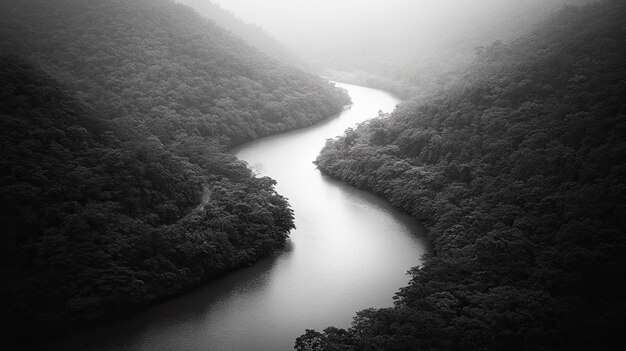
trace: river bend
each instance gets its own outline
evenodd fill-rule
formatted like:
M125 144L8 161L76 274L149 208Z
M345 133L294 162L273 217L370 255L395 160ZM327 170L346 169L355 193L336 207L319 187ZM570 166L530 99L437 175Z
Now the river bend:
M379 110L390 113L399 101L388 93L354 85L336 83L348 91L354 104L333 118L311 127L250 142L232 151L261 175L277 179L277 191L288 198L295 212L296 230L292 231L288 248L274 257L264 259L251 267L236 271L179 297L156 305L122 322L89 330L79 336L63 340L48 349L71 350L198 350L206 351L269 350L291 350L295 339L307 328L322 329L328 326L348 327L355 312L365 308L391 306L393 294L408 282L407 269L419 264L426 247L422 229L414 219L401 213L376 196L323 176L312 163L327 139L341 134L347 128L377 115Z

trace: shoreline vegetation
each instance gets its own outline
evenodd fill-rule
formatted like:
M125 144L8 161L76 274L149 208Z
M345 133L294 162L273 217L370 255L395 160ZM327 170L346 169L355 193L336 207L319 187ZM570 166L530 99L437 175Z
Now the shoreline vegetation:
M246 164L227 152L230 147L267 135L308 126L336 114L350 101L346 93L318 77L271 59L188 8L165 0L112 0L107 2L78 0L6 0L0 12L0 70L1 92L0 224L2 228L0 261L2 333L7 343L24 347L74 328L124 316L151 303L182 293L224 272L247 265L283 247L293 226L293 213L286 199L275 192L273 179L255 176Z
M625 289L621 281L626 271L625 205L626 113L626 30L621 23L626 16L626 5L617 1L604 1L583 6L564 8L531 33L507 44L498 42L478 50L476 62L455 87L434 98L403 103L393 113L370 120L327 143L316 162L322 173L377 194L425 223L432 248L423 266L410 270L411 282L396 293L394 307L359 311L348 329L330 327L322 331L308 330L296 340L296 350L538 350L611 349L618 344L622 326L626 325Z

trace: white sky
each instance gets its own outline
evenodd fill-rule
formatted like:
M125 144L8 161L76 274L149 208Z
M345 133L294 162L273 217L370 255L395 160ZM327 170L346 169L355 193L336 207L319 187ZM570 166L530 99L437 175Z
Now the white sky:
M405 23L398 23L402 28L408 20L426 30L445 27L455 27L461 23L472 21L481 21L476 16L490 12L515 11L525 7L540 3L558 3L568 0L213 0L224 8L228 9L247 22L257 24L280 40L292 45L299 38L307 38L317 35L333 35L379 25L392 26L398 21Z
M272 34L280 38L291 37L298 33L302 34L317 30L324 32L332 32L332 30L345 30L347 25L368 23L395 20L400 10L404 15L408 15L430 23L458 17L478 7L475 3L487 3L510 2L511 0L363 0L213 0L224 8L229 9L246 22L258 24Z
M583 0L212 0L229 10L246 22L258 25L302 57L322 55L340 51L355 54L366 54L378 48L388 52L405 51L409 48L425 51L434 45L460 45L467 38L483 37L487 40L497 40L498 30L519 18L528 18L537 9L544 11L553 10L566 2L587 1Z

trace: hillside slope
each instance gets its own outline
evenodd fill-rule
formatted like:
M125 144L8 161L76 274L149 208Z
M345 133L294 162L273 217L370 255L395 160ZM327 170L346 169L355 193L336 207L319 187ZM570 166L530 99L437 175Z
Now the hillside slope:
M329 51L318 50L326 56L310 54L320 60L320 65L332 69L327 75L338 81L367 85L389 91L405 99L430 96L439 91L449 89L460 80L472 63L476 48L489 45L496 40L509 41L529 32L535 24L547 18L549 14L568 4L579 4L593 0L476 0L471 2L456 0L441 0L434 2L418 2L411 0L395 0L392 6L386 6L379 11L370 12L371 18L360 22L360 28L353 28L349 35L334 37L334 44Z
M309 125L335 113L347 102L347 96L322 79L292 67L285 66L259 52L187 7L163 0L106 1L84 0L23 1L5 0L0 20L2 27L0 38L4 52L14 52L26 57L73 90L76 97L91 107L134 128L140 125L164 141L170 141L181 133L221 139L224 144L231 145L266 135Z
M623 277L626 273L626 223L623 215L626 210L626 98L626 29L622 24L626 9L623 2L607 1L579 8L565 8L530 35L507 44L497 43L482 50L475 66L454 89L431 100L407 102L390 115L367 122L338 139L329 141L316 162L324 173L379 194L427 224L434 251L422 267L411 269L412 282L397 293L394 308L360 311L348 331L330 328L323 333L309 331L296 342L299 350L318 342L319 349L398 350L534 350L611 349L617 342L626 320Z
M3 0L0 4L0 167L0 235L2 334L6 341L38 341L41 335L125 314L162 298L182 292L228 270L244 266L283 247L293 226L293 215L286 200L275 192L273 179L255 177L245 164L225 151L233 145L265 135L305 126L337 113L348 100L346 94L320 78L277 63L184 6L165 0L42 0L26 1Z
M284 63L298 67L305 66L305 63L292 53L282 44L270 35L262 28L258 26L246 23L231 12L225 9L210 0L177 0L177 2L192 7L202 15L212 20L217 24L243 39L250 45L264 53Z

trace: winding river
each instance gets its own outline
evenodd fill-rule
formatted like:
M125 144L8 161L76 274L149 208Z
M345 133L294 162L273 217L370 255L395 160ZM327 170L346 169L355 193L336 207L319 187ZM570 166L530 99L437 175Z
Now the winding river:
M365 308L391 306L393 293L408 282L407 269L419 264L426 247L422 229L415 220L391 207L378 197L323 176L312 163L327 139L339 135L347 128L377 115L378 111L390 112L399 101L385 92L359 86L336 83L348 91L354 104L335 117L309 128L257 140L232 151L239 157L248 162L257 173L277 179L277 191L288 198L295 212L297 230L292 231L289 245L281 254L262 260L251 267L236 271L177 298L158 304L122 322L88 330L79 336L63 340L45 349L72 350L211 350L291 350L295 339L307 328L322 329L328 326L348 327L355 312Z

